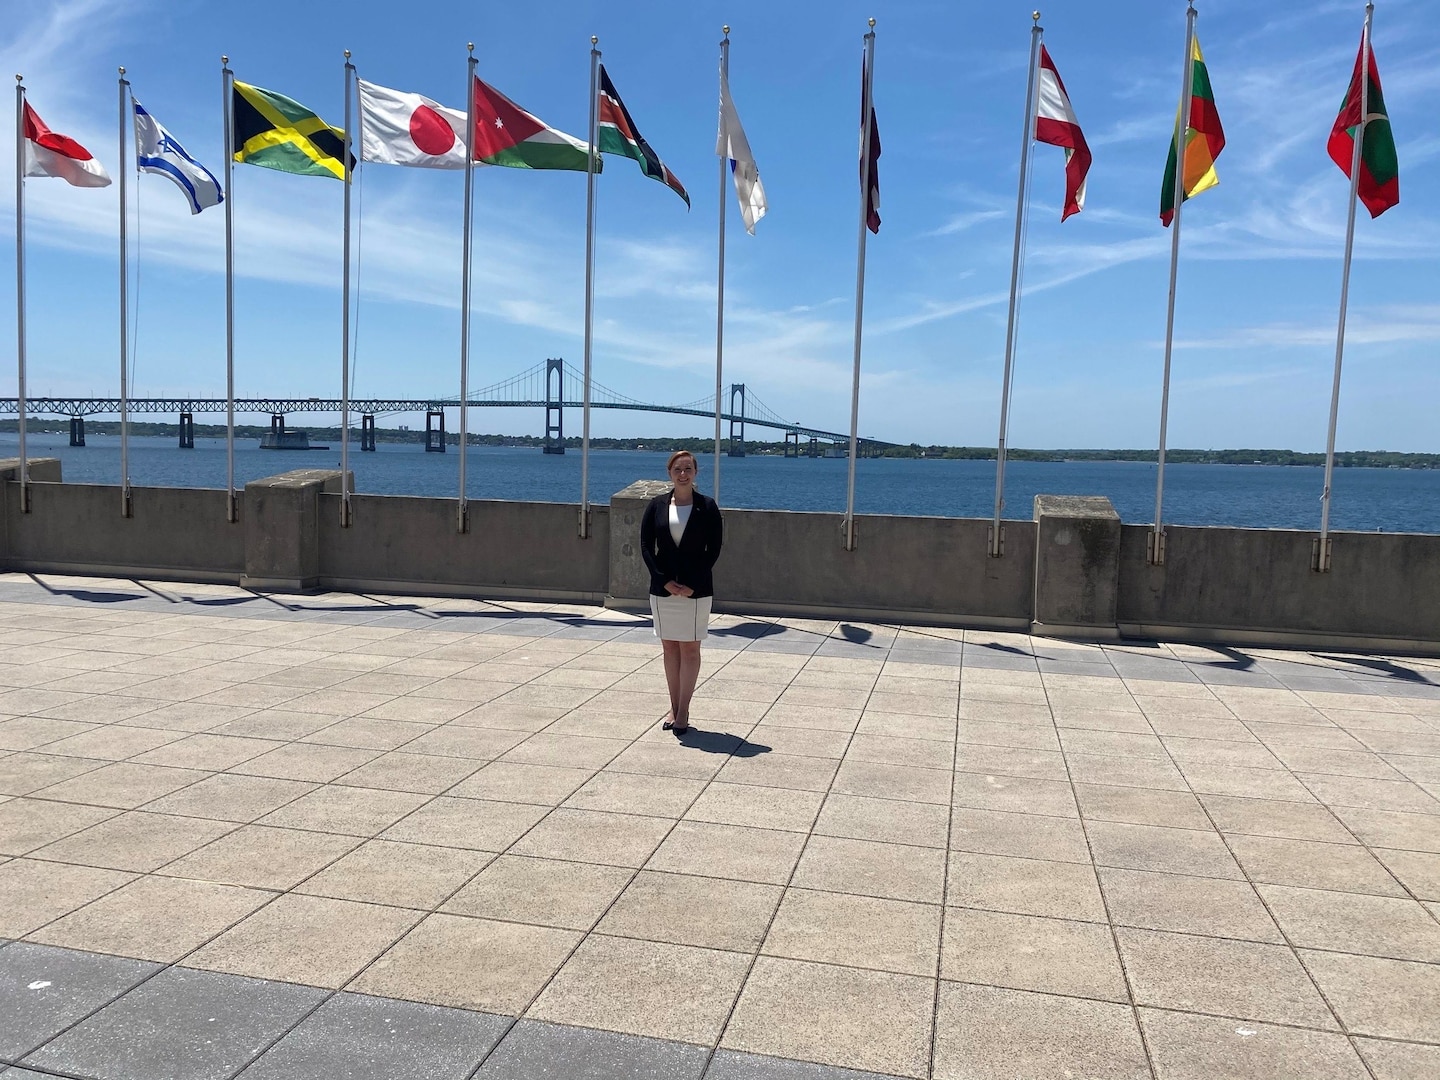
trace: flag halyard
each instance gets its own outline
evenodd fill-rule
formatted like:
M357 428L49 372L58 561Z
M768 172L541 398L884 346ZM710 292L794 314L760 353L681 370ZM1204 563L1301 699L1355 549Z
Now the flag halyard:
M1040 51L1035 137L1037 141L1063 148L1065 161L1066 190L1062 221L1083 209L1086 193L1087 174L1092 162L1092 156L1072 106L1063 82L1045 46L1041 44Z
M1327 152L1348 178L1351 174L1356 129L1361 127L1361 79L1368 76L1368 84L1365 88L1365 113L1361 146L1358 196L1374 219L1399 202L1398 162L1393 134L1385 104L1373 48L1368 48L1362 31L1362 41L1350 83L1328 140Z
M1174 218L1177 159L1182 159L1183 202L1219 183L1215 162L1225 145L1225 137L1213 96L1213 92L1198 38L1194 38L1191 51L1191 92L1189 100L1181 102L1169 153L1162 190L1160 215L1162 223L1168 227Z
M690 198L682 183L664 163L640 133L623 101L618 94L603 64L599 68L599 81L597 152L629 157L637 161L643 174L662 183L675 191L690 207Z

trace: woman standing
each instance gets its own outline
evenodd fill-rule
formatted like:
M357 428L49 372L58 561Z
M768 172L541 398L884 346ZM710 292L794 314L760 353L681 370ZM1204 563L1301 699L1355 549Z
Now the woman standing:
M723 538L722 518L716 501L695 490L696 460L689 451L677 451L668 458L667 470L673 489L650 501L641 523L641 550L651 576L649 593L655 632L662 642L665 669L671 709L662 727L681 736L689 730L689 708L699 673L701 643L707 634L713 593L712 569L719 556Z

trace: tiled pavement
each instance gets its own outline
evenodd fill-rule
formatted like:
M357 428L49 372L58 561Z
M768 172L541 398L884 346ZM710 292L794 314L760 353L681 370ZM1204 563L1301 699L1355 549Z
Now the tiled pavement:
M234 588L0 575L0 940L0 1050L0 1077L280 1078L856 1080L861 1077L1434 1080L1440 1061L1440 660L1146 644L1102 648L1003 634L725 617L715 619L695 709L699 732L680 742L658 728L665 685L646 623L593 608L351 596L261 597Z

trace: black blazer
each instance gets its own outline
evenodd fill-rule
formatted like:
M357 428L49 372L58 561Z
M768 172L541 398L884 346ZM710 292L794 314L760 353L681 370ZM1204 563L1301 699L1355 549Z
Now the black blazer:
M717 502L697 491L693 495L693 507L678 546L672 538L669 522L669 510L673 489L651 500L646 510L641 525L641 553L651 574L650 595L668 595L665 585L669 580L690 587L696 597L713 596L712 569L720 554L723 538L722 518Z

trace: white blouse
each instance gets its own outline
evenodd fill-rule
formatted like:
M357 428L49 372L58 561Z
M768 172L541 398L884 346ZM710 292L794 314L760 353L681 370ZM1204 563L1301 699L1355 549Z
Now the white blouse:
M672 501L669 507L669 526L672 539L676 545L680 543L684 530L693 509L693 505L678 505Z

